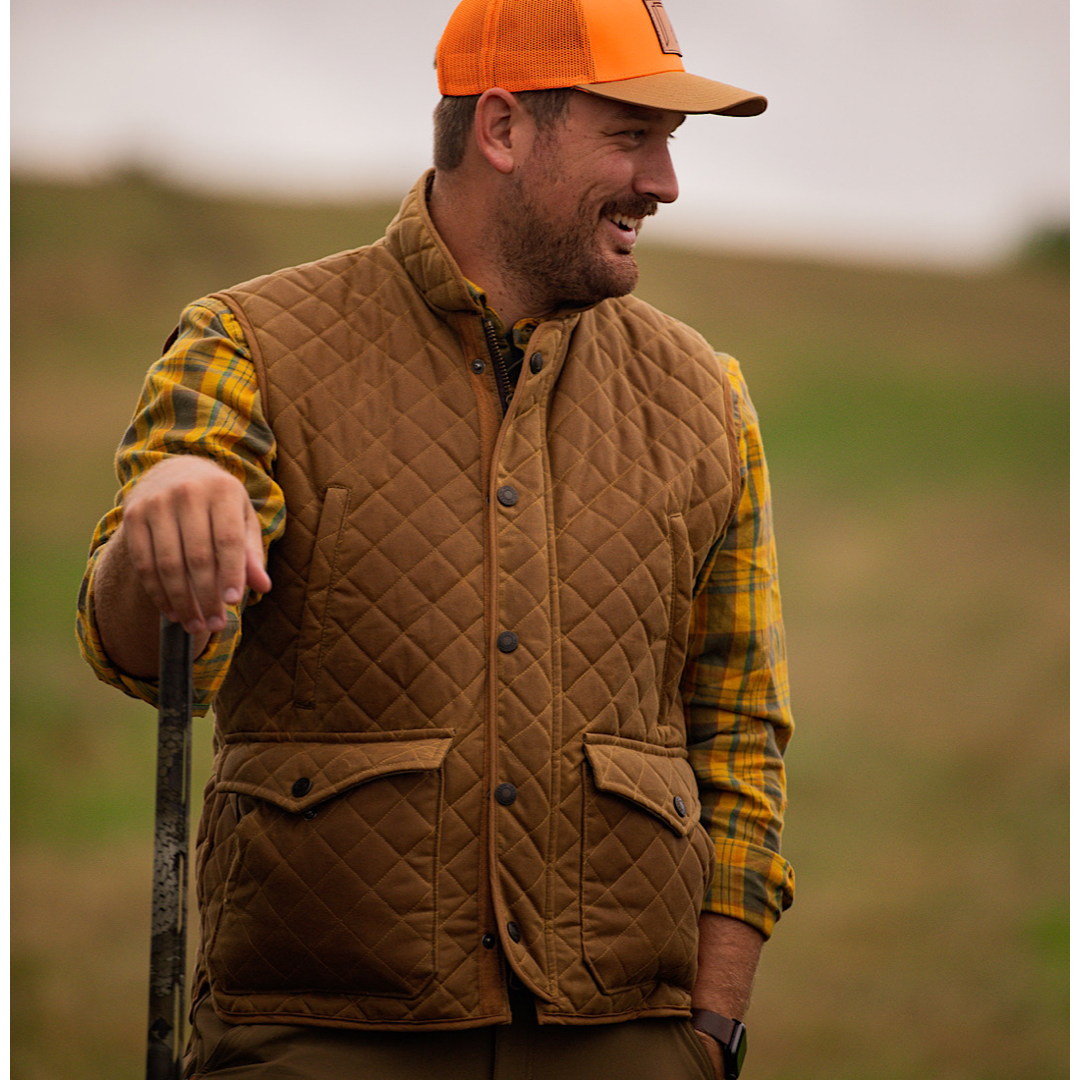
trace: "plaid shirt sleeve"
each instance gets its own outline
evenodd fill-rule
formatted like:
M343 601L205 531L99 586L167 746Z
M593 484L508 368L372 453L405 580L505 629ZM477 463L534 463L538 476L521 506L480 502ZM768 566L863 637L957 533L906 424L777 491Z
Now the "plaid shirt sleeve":
M736 360L722 356L732 384L741 458L742 492L734 519L707 562L693 608L688 658L681 685L687 710L689 752L702 796L702 822L714 840L718 867L703 909L745 921L768 938L778 917L792 902L795 875L780 853L780 836L786 801L783 753L792 731L787 672L767 469L763 454L758 419Z
M96 528L79 597L76 630L82 654L100 679L134 697L157 705L157 681L134 678L116 667L104 651L94 617L94 574L101 551L122 520L122 498L147 470L168 456L191 453L209 456L244 483L261 523L264 550L285 531L284 496L272 477L277 446L262 412L254 367L242 330L226 304L206 298L188 307L163 356L149 370L135 414L116 454L116 469L121 488L114 505ZM240 635L240 605L229 607L227 628L214 635L193 668L196 712L204 715L225 676Z

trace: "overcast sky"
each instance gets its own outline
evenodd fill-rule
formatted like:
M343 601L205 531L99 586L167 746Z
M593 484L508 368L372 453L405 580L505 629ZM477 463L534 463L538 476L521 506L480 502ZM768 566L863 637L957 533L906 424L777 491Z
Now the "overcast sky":
M689 70L763 93L771 100L768 112L757 118L691 117L673 148L683 195L647 227L659 234L743 247L958 265L1000 257L1033 226L1066 219L1068 188L1068 0L665 0ZM438 94L431 61L453 0L12 0L12 162L15 169L78 176L136 163L192 185L241 191L344 197L402 192L430 162L430 115Z

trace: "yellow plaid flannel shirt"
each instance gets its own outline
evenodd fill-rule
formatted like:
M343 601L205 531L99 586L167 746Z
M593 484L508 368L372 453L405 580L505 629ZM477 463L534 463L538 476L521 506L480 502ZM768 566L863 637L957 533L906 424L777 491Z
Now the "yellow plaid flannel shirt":
M693 611L689 657L681 686L689 720L689 755L701 788L704 824L715 842L719 868L704 908L749 923L767 936L793 894L793 871L779 853L782 818L786 803L782 754L792 729L767 471L762 451L758 420L736 360L722 356L732 382L741 456L742 496L733 521L708 560ZM122 486L114 506L98 525L79 598L77 631L82 653L99 678L135 697L156 705L156 682L131 677L117 668L104 651L94 620L94 570L102 548L120 523L123 496L142 474L166 456L194 452L213 458L245 484L260 520L265 550L285 531L285 499L273 478L276 445L263 413L254 368L242 329L225 304L206 298L186 308L174 339L148 373L135 416L118 449L115 466ZM213 636L194 668L196 712L205 714L225 676L241 632L241 607L230 608L227 628ZM502 336L507 357L521 352L538 320L522 320L509 335L485 302L486 312Z

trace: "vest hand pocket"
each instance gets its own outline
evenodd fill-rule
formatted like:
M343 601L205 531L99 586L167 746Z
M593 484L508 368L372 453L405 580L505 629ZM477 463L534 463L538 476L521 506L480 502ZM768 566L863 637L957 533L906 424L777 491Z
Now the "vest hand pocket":
M711 843L699 820L701 809L695 776L683 751L596 733L585 733L586 770L594 781L584 785L582 900L583 947L587 963L601 988L610 993L661 981L690 991L696 974L697 925L707 880L711 877L715 857Z
M381 738L371 741L238 743L224 750L215 792L240 794L246 812L239 815L232 839L235 852L220 890L221 906L207 949L207 963L216 1000L228 1010L228 999L243 998L257 1013L257 995L290 993L411 997L419 993L435 972L434 944L437 897L433 886L442 780L441 765L452 735L439 732L436 737Z

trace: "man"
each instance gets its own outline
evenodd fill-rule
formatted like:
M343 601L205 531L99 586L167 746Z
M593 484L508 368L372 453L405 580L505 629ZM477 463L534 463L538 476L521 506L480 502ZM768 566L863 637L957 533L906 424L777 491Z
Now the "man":
M439 43L435 160L379 243L246 283L191 305L151 374L118 458L123 491L98 530L79 606L83 650L103 679L153 701L159 611L193 634L199 702L214 702L216 756L196 849L202 937L194 989L188 1076L700 1077L737 1075L751 984L761 945L792 893L792 871L778 853L790 719L766 477L755 416L735 361L717 355L692 331L628 295L638 280L633 250L644 219L678 195L667 143L688 112L754 115L766 107L760 96L687 74L660 0L464 0Z

